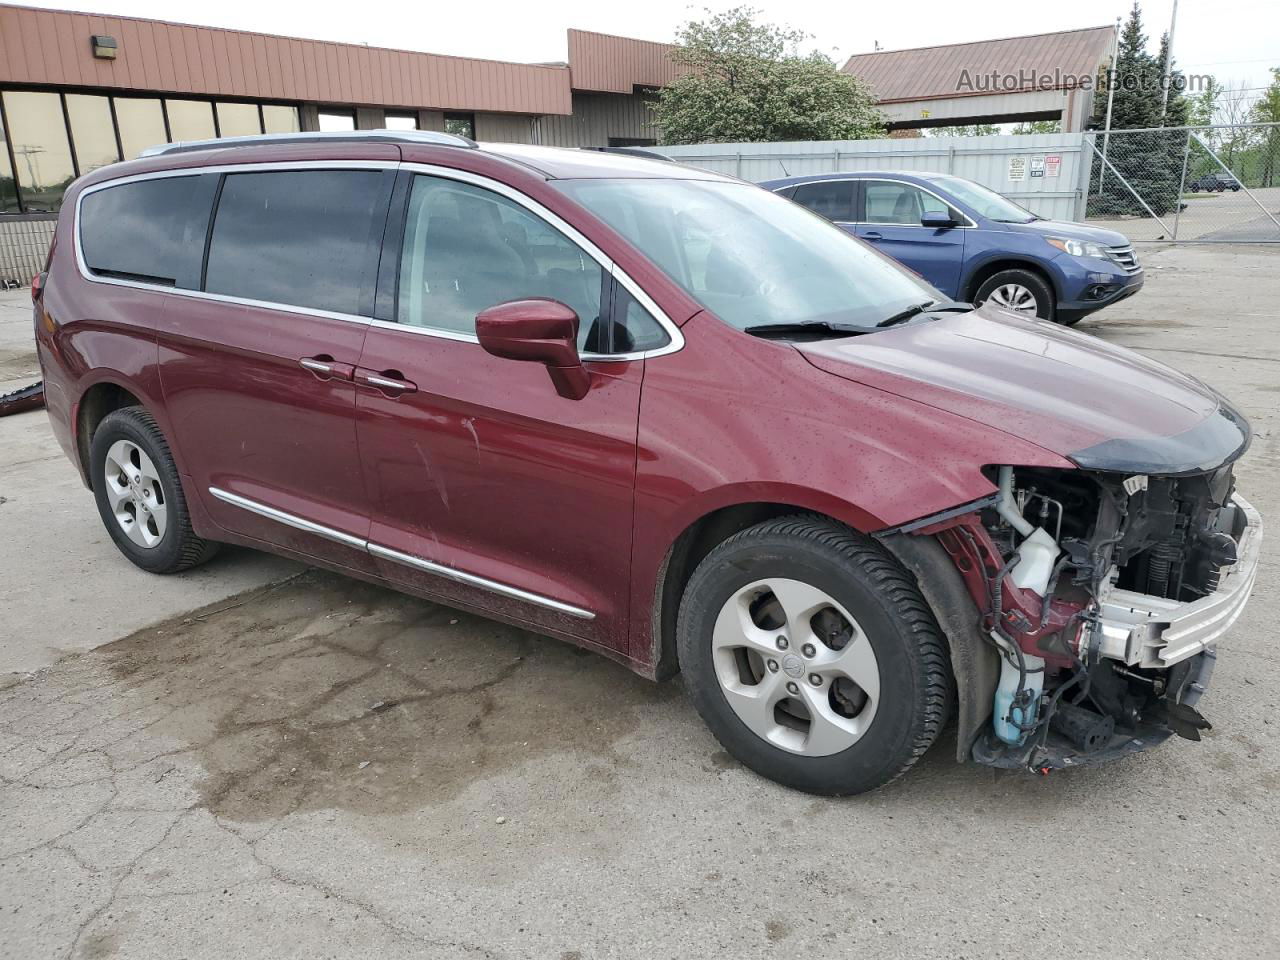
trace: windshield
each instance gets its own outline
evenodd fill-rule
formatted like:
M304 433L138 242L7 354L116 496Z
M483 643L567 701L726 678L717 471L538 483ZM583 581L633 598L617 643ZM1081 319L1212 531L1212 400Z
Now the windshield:
M775 324L826 323L869 328L907 307L941 299L937 291L822 218L769 191L748 184L716 181L643 179L554 180L554 185L624 236L705 308L739 329Z
M974 182L959 178L942 176L928 179L952 194L959 200L984 217L998 222L1025 223L1038 219L1035 214L995 192Z

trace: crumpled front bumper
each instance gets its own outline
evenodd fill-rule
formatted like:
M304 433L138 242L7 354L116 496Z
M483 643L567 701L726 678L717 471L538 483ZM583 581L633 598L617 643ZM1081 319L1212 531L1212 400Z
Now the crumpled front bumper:
M1194 601L1182 602L1115 588L1104 589L1098 599L1098 617L1088 641L1088 649L1096 656L1121 661L1128 665L1149 668L1168 668L1210 648L1231 628L1243 610L1256 580L1262 535L1262 523L1259 513L1238 494L1232 499L1244 520L1234 535L1237 542L1237 562L1223 569L1217 589L1213 593Z

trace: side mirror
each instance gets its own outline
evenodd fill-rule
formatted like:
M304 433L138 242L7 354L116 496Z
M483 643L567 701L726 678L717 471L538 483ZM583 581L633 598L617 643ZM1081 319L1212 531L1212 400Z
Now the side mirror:
M921 225L925 227L937 229L947 229L957 226L957 221L948 213L933 211L922 213L920 220Z
M502 303L482 311L476 318L476 332L480 345L491 355L511 360L541 362L546 366L558 394L569 399L582 399L590 388L590 374L583 366L577 350L578 317L574 310L562 303L549 299L527 299Z

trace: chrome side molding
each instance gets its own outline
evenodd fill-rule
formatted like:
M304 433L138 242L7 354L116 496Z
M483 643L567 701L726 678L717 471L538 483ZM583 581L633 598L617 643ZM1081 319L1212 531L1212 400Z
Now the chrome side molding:
M527 602L571 616L592 621L596 615L591 611L506 584L385 547L216 487L210 486L207 491L216 499L299 530L366 552L376 557L428 572L459 583Z

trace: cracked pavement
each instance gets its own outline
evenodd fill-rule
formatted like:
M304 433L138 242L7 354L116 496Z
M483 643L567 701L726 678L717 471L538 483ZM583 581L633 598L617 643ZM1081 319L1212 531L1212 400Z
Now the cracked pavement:
M599 657L501 624L314 570L167 619L35 671L0 678L0 958L531 957L765 957L793 951L816 957L984 958L1155 956L1259 957L1274 954L1280 931L1280 757L1273 720L1280 694L1273 626L1280 618L1275 550L1268 545L1255 598L1227 641L1203 708L1216 727L1200 745L1178 741L1109 766L1035 777L954 763L950 731L907 777L866 797L831 802L790 792L744 771L717 747L674 682L658 687ZM1153 353L1221 387L1251 416L1258 438L1238 472L1241 488L1267 518L1280 516L1280 447L1275 436L1280 335L1271 325L1280 291L1279 251L1180 248L1150 253L1148 290L1083 328ZM27 642L58 648L56 638L36 635Z

